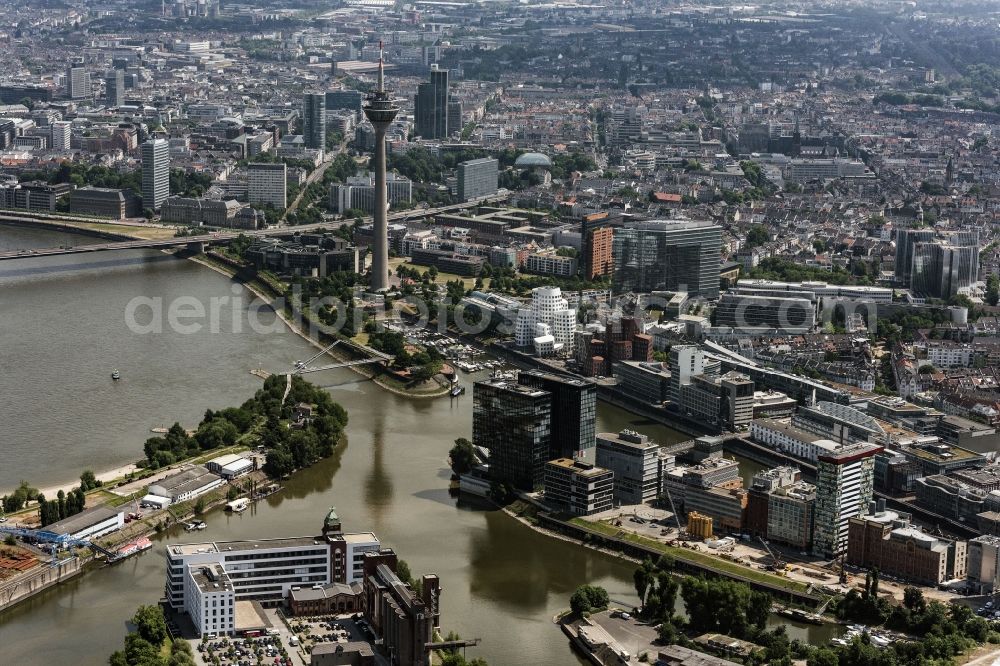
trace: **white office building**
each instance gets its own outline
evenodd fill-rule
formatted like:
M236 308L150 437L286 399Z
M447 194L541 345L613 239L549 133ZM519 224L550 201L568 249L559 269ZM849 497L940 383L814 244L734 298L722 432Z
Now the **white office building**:
M50 145L53 150L70 150L71 146L71 129L72 123L67 121L55 121L50 125L51 138Z
M285 163L249 163L247 170L247 193L248 201L252 204L269 204L278 209L283 209L287 207L287 172Z
M188 609L188 596L191 591L190 582L186 582L190 567L218 565L230 577L237 600L258 601L264 606L280 604L292 586L324 585L332 582L330 547L323 537L309 537L287 538L169 545L166 550L167 565L166 598L175 610Z
M670 399L673 404L678 406L682 404L681 395L682 387L691 384L693 377L704 373L705 369L704 354L701 348L696 345L675 345L670 350L669 359L670 373Z
M370 172L366 175L349 177L345 183L331 185L330 192L330 206L342 214L351 209L358 209L370 215L375 211L375 200L374 173ZM396 204L412 202L412 182L404 176L394 173L386 173L387 196L390 209Z
M561 355L573 355L575 346L576 310L570 308L559 287L540 287L532 290L532 300L531 305L518 310L515 325L515 344L522 348L533 348L535 354L540 356Z
M969 541L967 554L968 558L967 572L969 588L974 594L990 594L1000 589L998 582L998 575L1000 575L1000 537L992 535L982 535Z
M154 138L142 144L141 151L142 173L142 193L143 205L145 209L159 210L162 203L169 195L169 178L170 160L169 143L166 139Z
M618 433L601 433L596 436L596 462L599 467L613 472L613 500L620 505L631 505L654 501L660 495L664 470L659 445L650 442L647 436L628 430L624 430Z
M185 602L184 610L189 614L198 635L205 637L209 635L231 635L235 632L236 604L236 596L232 582L221 565L213 563L205 565L189 565L184 576Z

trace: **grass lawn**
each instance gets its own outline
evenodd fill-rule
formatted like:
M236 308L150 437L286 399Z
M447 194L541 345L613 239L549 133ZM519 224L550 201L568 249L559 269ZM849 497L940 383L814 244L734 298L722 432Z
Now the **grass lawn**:
M158 240L175 238L175 230L171 228L163 228L140 225L126 225L99 223L81 222L66 222L66 224L80 228L104 232L128 235L147 240Z
M730 574L744 578L804 593L807 589L806 584L740 565L731 561L689 549L671 546L658 541L630 533L605 522L592 522L579 518L573 518L568 522L589 530L647 547L671 556L680 561L685 561L726 574Z
M475 284L476 278L472 277L467 277L449 273L439 272L435 280L435 284L444 284L450 281L461 280L466 289L471 289ZM415 269L423 274L430 267L417 265L407 262L402 258L390 258L389 265L390 272L395 276L395 271L398 266L402 265L410 269Z

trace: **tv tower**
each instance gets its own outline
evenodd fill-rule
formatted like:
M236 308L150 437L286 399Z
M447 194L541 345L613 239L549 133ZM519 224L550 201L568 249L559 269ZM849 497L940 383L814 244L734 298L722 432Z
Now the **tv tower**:
M371 287L374 292L389 289L388 253L388 230L387 213L388 203L386 179L386 152L385 139L387 130L399 111L399 107L394 103L384 85L384 61L382 53L382 44L380 41L380 55L376 90L367 96L363 109L366 117L373 125L375 132L375 175L373 247L373 255L371 275Z

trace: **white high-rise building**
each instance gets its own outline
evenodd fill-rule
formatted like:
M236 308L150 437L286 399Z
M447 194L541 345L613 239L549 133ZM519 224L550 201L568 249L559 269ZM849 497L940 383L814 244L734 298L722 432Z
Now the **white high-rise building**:
M251 203L270 204L277 209L283 209L287 207L287 171L285 163L249 163L247 170L248 201Z
M865 443L857 443L838 448L834 451L819 453L817 465L817 487L814 514L813 553L821 557L834 558L846 553L850 519L864 513L873 497L875 455L883 449L879 446Z
M515 327L515 342L518 347L533 347L536 354L542 356L557 354L572 355L575 348L576 310L569 308L567 300L563 298L559 287L540 287L532 290L532 305L518 309Z
M142 191L143 207L147 209L158 210L163 202L169 195L169 178L170 160L169 143L166 139L154 138L143 143L141 149L142 173Z
M698 345L675 345L670 349L669 362L671 374L670 383L670 399L676 405L681 405L681 387L691 383L691 378L704 373L704 353Z
M68 66L66 73L66 92L68 97L75 100L82 99L86 99L92 97L91 78L90 74L82 64L72 64Z
M50 125L51 137L50 145L53 150L69 150L71 146L71 123L67 121L55 121Z

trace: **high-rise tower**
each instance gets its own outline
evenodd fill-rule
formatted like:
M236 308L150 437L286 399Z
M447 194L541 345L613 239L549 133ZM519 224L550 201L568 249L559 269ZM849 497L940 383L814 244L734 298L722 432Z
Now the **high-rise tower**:
M326 144L326 93L308 93L304 95L303 108L303 134L306 147L312 149L324 149Z
M142 172L141 181L143 205L145 209L158 210L162 203L169 195L169 173L170 165L169 144L166 139L158 138L152 138L141 145L141 154Z
M399 108L392 99L384 84L384 62L380 53L377 86L376 90L368 96L363 107L365 115L374 127L375 133L375 190L373 258L371 276L371 287L373 291L386 290L389 285L388 256L387 190L386 179L386 151L385 140L387 129L397 115Z
M418 87L418 92L415 98L415 129L417 134L426 139L438 139L445 138L457 128L449 125L449 107L450 103L449 88L449 75L447 69L440 69L437 64L431 66L429 83L421 83Z

